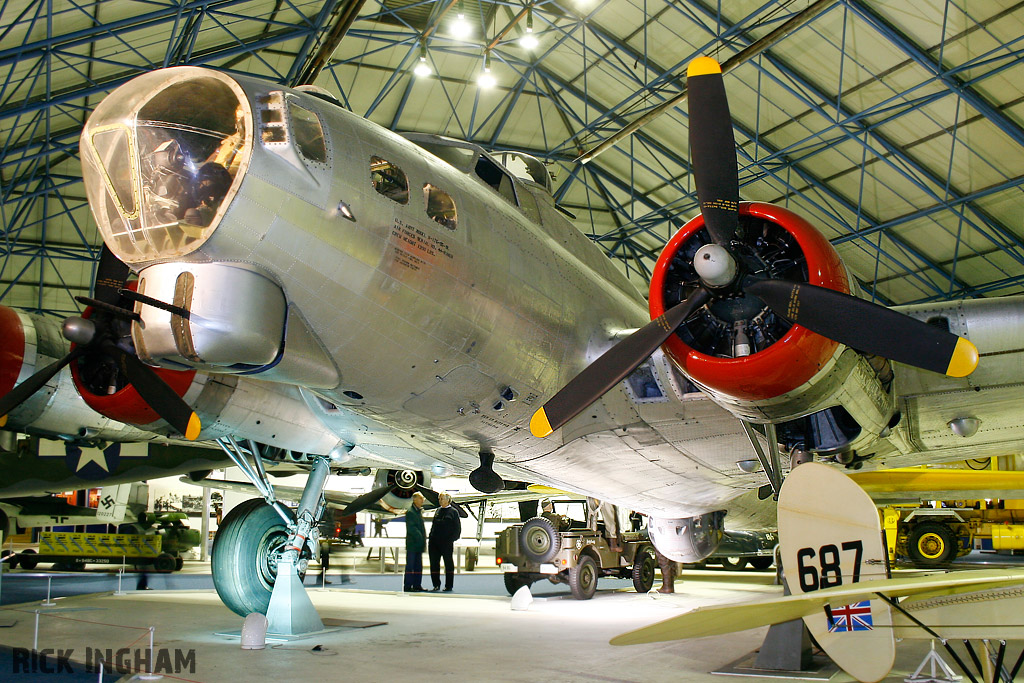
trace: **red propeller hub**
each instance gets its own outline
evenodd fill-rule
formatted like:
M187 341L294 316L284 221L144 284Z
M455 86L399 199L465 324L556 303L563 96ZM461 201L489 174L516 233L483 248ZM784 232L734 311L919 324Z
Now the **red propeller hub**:
M765 400L788 393L810 380L835 353L837 343L767 312L760 300L747 296L711 302L662 346L671 359L695 382L715 391L743 400ZM804 282L846 293L850 292L846 271L835 249L810 223L788 209L767 203L740 203L739 208L742 246L737 250L750 267L764 269L770 277ZM691 263L696 250L709 241L702 216L697 216L681 228L667 244L655 267L650 285L649 308L653 320L684 298L695 285L697 277ZM752 339L751 354L732 357L726 339L738 324Z
M109 418L132 425L143 426L151 424L161 419L155 410L151 408L130 383L119 382L114 384L112 394L99 390L101 383L97 377L112 377L115 369L112 365L100 367L103 363L109 363L105 356L99 353L86 355L70 365L76 388L87 404L97 412ZM189 388L196 373L194 369L178 370L162 368L154 368L155 372L174 392L183 397ZM87 319L96 314L94 307L87 307L81 316ZM128 286L134 290L135 283L131 282Z

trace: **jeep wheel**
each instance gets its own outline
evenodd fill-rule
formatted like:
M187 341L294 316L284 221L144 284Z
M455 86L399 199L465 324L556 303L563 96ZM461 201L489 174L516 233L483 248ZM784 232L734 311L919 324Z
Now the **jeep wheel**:
M637 552L632 569L632 579L635 590L639 593L647 593L652 589L655 579L655 573L657 569L657 560L653 551L649 546L645 546Z
M516 572L509 572L504 574L504 581L507 592L511 595L514 595L520 587L532 585L533 581L524 577Z
M585 600L592 598L596 591L598 576L597 565L593 558L588 555L584 555L579 558L577 565L571 568L569 572L569 583L574 599Z
M520 547L525 557L532 562L540 564L551 562L560 550L561 541L557 531L551 521L543 517L534 517L525 523L520 533Z

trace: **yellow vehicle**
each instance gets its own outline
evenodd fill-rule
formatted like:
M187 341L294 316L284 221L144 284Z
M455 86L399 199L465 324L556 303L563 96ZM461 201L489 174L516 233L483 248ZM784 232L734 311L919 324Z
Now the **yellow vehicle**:
M89 533L45 531L39 534L39 550L27 549L17 554L10 562L12 569L18 565L27 570L34 569L40 562L53 564L55 569L80 570L88 563L115 564L125 563L136 566L150 566L157 571L172 571L180 569L183 565L182 552L200 543L200 532L187 528L182 521L186 516L182 513L165 513L158 516L149 518L147 526L137 525L140 531L150 533Z
M1024 550L1024 501L995 501L978 500L946 502L930 507L888 505L879 509L888 545L890 562L899 557L906 557L918 567L946 567L957 558L974 550L989 551L1013 551Z

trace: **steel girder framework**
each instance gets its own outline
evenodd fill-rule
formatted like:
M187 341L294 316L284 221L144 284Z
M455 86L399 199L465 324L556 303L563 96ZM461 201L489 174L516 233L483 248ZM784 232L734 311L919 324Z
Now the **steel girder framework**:
M61 315L76 308L70 296L88 291L98 238L85 206L77 165L77 139L83 120L103 94L145 69L178 64L202 64L245 71L291 85L315 76L353 110L393 129L441 133L473 140L493 149L518 149L539 156L557 170L556 197L584 229L642 285L662 245L696 207L685 141L685 102L585 165L573 161L624 126L685 91L685 64L698 54L713 54L723 61L754 46L759 49L726 77L734 112L743 197L792 205L821 227L867 290L888 304L1020 292L1024 283L1022 231L991 203L1019 200L1024 173L994 162L990 150L970 150L969 134L983 125L998 132L1003 154L1020 155L1024 132L1014 113L1018 97L996 98L999 81L1021 67L1021 42L998 34L999 22L1023 12L1018 4L984 16L965 2L934 0L943 15L939 40L927 42L865 0L837 0L796 30L759 48L766 35L806 8L808 2L742 2L743 16L724 16L731 6L637 0L629 3L633 24L606 24L622 8L610 1L579 9L575 3L541 0L528 6L542 46L533 54L518 47L528 7L521 2L465 2L481 38L456 41L439 29L456 4L388 0L324 3L209 1L140 3L118 15L105 3L29 2L0 4L0 145L0 191L4 232L0 302ZM486 95L471 81L488 53L503 87ZM875 42L899 57L882 73L855 44ZM435 74L426 87L409 73L424 49ZM966 183L956 172L967 149L980 183ZM805 50L834 58L831 69L801 58ZM950 56L967 35L986 48ZM675 50L654 50L667 30L679 38ZM886 189L914 200L885 199ZM936 154L936 139L947 145L944 155ZM906 83L886 85L893 75Z

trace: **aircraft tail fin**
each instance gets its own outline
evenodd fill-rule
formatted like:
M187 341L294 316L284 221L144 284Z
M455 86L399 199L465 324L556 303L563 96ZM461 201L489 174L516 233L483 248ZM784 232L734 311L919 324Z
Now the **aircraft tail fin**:
M787 587L794 596L852 584L887 580L889 576L887 548L882 535L877 508L869 496L843 472L823 464L806 463L794 468L787 478L778 501L780 551ZM888 674L896 657L890 606L883 599L862 599L848 604L824 608L803 618L809 631L834 662L860 681L879 681Z
M628 645L723 634L803 617L810 633L838 665L859 681L871 682L883 679L893 666L896 651L889 605L875 593L896 588L915 591L931 589L933 584L904 586L905 580L889 581L886 545L882 537L877 509L868 495L841 471L818 463L805 463L793 469L781 489L778 505L780 552L791 596L759 603L707 607L613 638L612 645ZM878 581L878 590L861 584Z
M101 491L96 514L97 521L112 524L117 524L123 521L126 515L128 500L133 484L129 483L111 486L104 486Z

